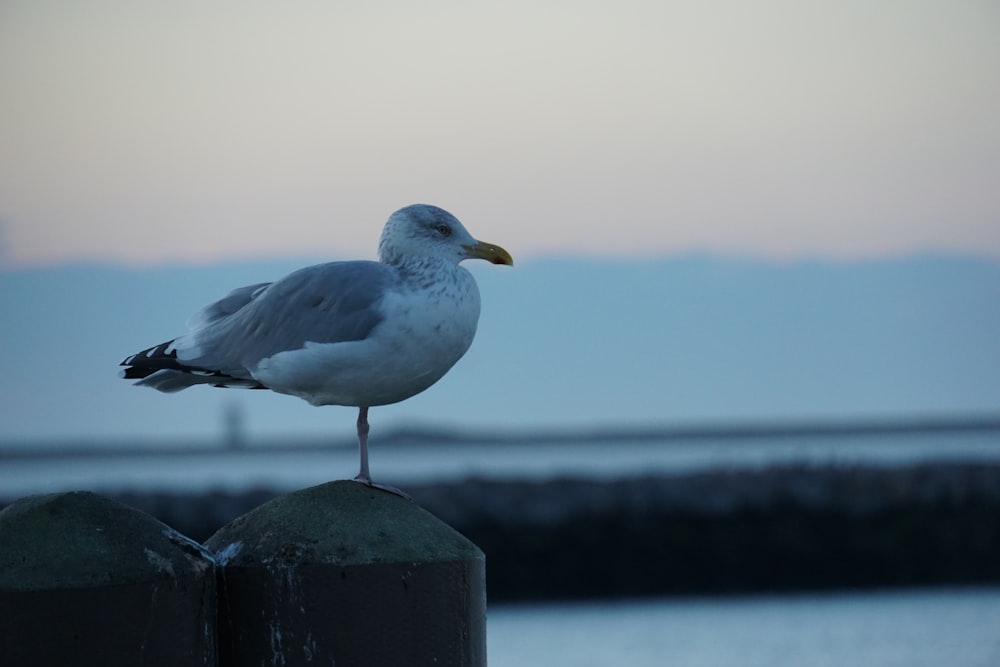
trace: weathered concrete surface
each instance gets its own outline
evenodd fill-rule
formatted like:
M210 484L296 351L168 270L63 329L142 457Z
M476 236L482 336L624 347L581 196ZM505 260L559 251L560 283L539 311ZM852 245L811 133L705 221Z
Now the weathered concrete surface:
M236 665L258 664L277 665L335 664L339 666L456 665L486 665L485 608L485 557L477 547L447 525L409 500L350 481L337 481L281 496L230 523L205 543L217 556L221 573L220 622L223 664Z
M73 492L25 498L0 511L0 655L4 666L92 664L109 665L215 665L216 656L216 604L214 562L203 548L147 514L90 492Z

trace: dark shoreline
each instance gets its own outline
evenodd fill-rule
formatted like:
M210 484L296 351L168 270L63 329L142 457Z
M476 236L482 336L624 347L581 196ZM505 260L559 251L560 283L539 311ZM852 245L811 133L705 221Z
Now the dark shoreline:
M561 478L544 481L503 481L483 479L406 486L413 500L476 542L486 553L490 600L507 601L691 594L716 594L900 586L1000 583L1000 464L938 463L895 467L851 466L783 466L603 480ZM228 522L280 493L265 488L240 493L212 492L197 495L135 492L108 495L145 511L200 542Z
M487 433L445 428L408 427L395 429L379 434L378 445L380 449L461 443L480 446L502 446L514 443L565 444L570 445L598 441L633 442L665 442L715 440L735 441L762 440L780 440L805 437L836 438L937 434L995 433L1000 439L1000 414L905 416L859 419L815 419L745 420L665 425L595 427L581 430L569 429L534 429L529 432L514 429ZM357 446L355 437L348 437L332 442L327 438L303 437L296 439L283 438L249 443L238 441L151 441L139 444L132 438L112 443L105 439L32 443L16 441L0 443L0 461L100 457L106 456L147 458L170 457L179 455L214 456L223 453L255 454L324 451L340 448L353 451Z

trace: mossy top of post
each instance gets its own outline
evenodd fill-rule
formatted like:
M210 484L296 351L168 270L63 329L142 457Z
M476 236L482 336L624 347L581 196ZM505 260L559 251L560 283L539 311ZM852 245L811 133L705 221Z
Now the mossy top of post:
M175 580L182 576L203 571L213 566L211 557L204 548L149 515L120 503L91 492L78 491L22 498L0 511L0 591L26 591L97 587L145 582L160 578Z
M327 483L277 497L222 528L205 543L215 555L220 566L275 565L293 565L300 562L340 565L365 565L385 563L451 561L484 558L483 553L465 537L411 501L354 481L342 480Z

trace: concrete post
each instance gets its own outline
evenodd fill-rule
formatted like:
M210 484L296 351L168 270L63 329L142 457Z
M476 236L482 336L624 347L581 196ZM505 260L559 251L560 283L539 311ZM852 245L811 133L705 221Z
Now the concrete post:
M337 481L278 497L229 524L207 541L206 546L216 554L220 575L220 650L223 665L336 665L340 667L399 667L403 665L429 665L479 667L486 666L485 589L485 559L483 553L464 537L409 500L353 481Z
M51 665L162 666L216 665L216 578L212 559L203 548L147 514L87 491L23 498L0 512L0 661L5 667Z

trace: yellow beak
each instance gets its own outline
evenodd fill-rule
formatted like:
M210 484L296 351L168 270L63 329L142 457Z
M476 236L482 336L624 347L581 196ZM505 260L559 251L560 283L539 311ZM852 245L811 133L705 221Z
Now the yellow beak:
M466 251L469 258L480 259L486 260L494 264L513 265L513 259L509 252L499 246L479 241L475 245L467 246L463 246Z

